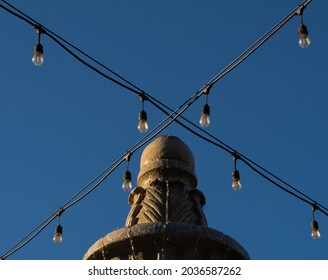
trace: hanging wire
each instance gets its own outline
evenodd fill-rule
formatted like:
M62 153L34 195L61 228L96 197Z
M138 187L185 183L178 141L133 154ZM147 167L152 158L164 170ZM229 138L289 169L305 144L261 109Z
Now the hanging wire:
M76 194L71 198L62 206L47 218L47 219L34 229L26 236L18 242L10 249L2 255L0 259L4 260L17 251L25 246L44 230L57 216L58 212L62 209L62 211L66 210L70 208L79 202L92 192L104 182L107 177L121 164L126 160L127 153L131 155L153 139L168 126L180 115L178 114L170 120L166 125L163 125L168 119L172 117L171 115L167 117L155 127L141 139L137 142L128 150L129 152L125 153L103 171L94 179L83 188ZM89 190L79 197L77 197L93 183L99 179L99 181L92 186ZM185 111L183 111L179 114L181 114ZM159 130L156 132L157 128Z
M212 86L215 84L226 75L229 73L244 61L275 34L286 24L296 15L298 15L299 10L301 9L303 10L306 6L312 2L312 0L308 0L304 1L295 8L275 25L264 34L255 42L227 66L210 80L208 84Z
M256 168L248 162L242 158L240 158L241 161L245 163L248 167L274 185L298 199L312 206L313 204L312 199L310 200L307 199L302 197L302 196L292 192L293 191L289 190L273 180L263 173L261 172ZM321 212L327 216L328 216L328 212L326 211L325 211L318 206L320 204L318 204L316 209Z

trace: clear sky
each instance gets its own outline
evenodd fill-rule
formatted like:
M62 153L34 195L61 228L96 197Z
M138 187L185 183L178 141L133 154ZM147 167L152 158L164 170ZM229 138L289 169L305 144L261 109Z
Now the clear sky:
M1 54L0 73L0 188L1 224L0 256L63 204L143 136L137 131L137 116L142 106L137 96L105 79L81 64L45 35L40 38L44 48L44 64L38 68L31 63L33 48L37 41L37 34L31 26L0 9ZM70 1L12 0L10 3L167 105L175 109L302 1L293 0L263 1L259 0L241 1L186 1ZM327 1L312 1L304 11L304 22L308 28L312 42L311 48L301 49L298 45L299 18L295 17L247 60L221 80L212 89L209 98L211 109L211 124L207 131L322 204L328 207L327 164L328 152L327 113L328 101L326 85L328 60L327 53ZM328 217L319 212L315 213L322 235L320 240L315 241L310 238L311 207L272 185L239 161L237 166L243 183L243 190L237 193L231 189L232 158L229 154L195 136L175 123L161 133L175 135L185 142L194 153L199 186L207 200L205 211L210 227L226 233L243 245L253 259L328 259ZM61 220L64 232L62 245L58 246L51 241L57 223L56 219L31 242L7 259L81 259L90 246L107 233L123 227L129 210L128 194L121 190L122 176L127 164L123 163L90 195L63 213ZM206 100L203 96L187 110L184 116L198 124L201 107ZM151 129L166 116L146 101L149 124ZM140 149L132 156L130 164L134 187L139 169Z

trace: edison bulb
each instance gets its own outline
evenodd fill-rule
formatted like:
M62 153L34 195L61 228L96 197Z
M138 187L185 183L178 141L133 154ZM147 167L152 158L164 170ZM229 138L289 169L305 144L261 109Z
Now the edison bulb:
M132 184L131 180L132 178L131 174L128 170L124 172L123 178L123 182L122 187L123 191L130 191L132 188Z
M240 180L240 176L238 171L236 170L234 170L232 174L232 189L237 192L241 190L242 188L242 184Z
M306 26L302 24L299 28L299 32L298 30L299 36L299 40L298 42L300 47L302 48L306 48L310 47L311 43L311 41L308 35L308 31Z
M62 235L62 226L60 225L58 225L55 230L55 233L53 239L54 243L58 245L62 243L63 240Z
M144 119L140 119L138 123L138 129L140 133L145 133L148 129L148 124L146 120Z
M208 104L206 104L202 106L202 111L201 116L199 122L202 127L204 127L204 128L209 126L210 124L210 108Z
M311 42L309 36L306 34L301 34L299 37L299 46L302 48L306 48L310 47Z
M204 127L204 128L209 126L210 124L210 116L206 114L202 114L199 122L202 127Z
M240 180L233 180L232 185L233 190L237 192L241 190L242 189L242 185Z
M321 234L319 230L318 222L316 221L312 221L311 226L312 230L311 231L311 236L314 240L318 240L321 236Z
M34 54L32 58L32 61L35 66L40 66L42 65L44 61L43 52L43 46L41 44L37 44L36 46L35 44L34 50Z
M148 130L147 115L145 111L143 110L139 112L138 121L138 129L140 133L144 133Z
M132 188L132 184L130 180L127 179L123 180L122 188L124 192L125 190L126 192L131 190Z

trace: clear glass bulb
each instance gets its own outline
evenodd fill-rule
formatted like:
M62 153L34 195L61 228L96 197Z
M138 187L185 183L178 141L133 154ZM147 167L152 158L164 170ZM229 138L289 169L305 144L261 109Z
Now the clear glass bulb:
M53 242L58 245L62 243L63 239L62 234L62 228L59 224L56 228L55 233L53 238Z
M206 104L202 106L201 112L201 116L199 121L200 125L204 128L209 126L210 124L210 107L206 102Z
M242 189L242 185L240 179L235 179L237 180L233 180L232 185L232 189L237 192L241 190Z
M32 58L32 61L35 66L40 66L42 65L44 61L43 52L43 46L39 43L34 46L34 54Z
M132 188L132 184L130 179L124 179L123 182L122 187L123 191L130 191Z
M299 40L299 46L302 48L306 48L310 47L311 43L311 41L308 35L309 34L303 33L301 35L300 33Z
M124 173L123 178L123 182L122 187L123 191L130 191L132 189L132 185L131 180L132 179L131 172L128 170L127 169Z
M32 58L32 61L35 66L41 66L43 64L44 60L43 54L39 52L35 52Z
M210 124L210 116L207 114L203 113L200 118L199 122L202 127L204 127L204 128L209 126Z
M319 239L321 236L321 234L319 230L317 229L312 229L311 233L311 237L315 240Z
M301 22L301 26L300 24L298 31L299 36L299 40L298 42L300 47L303 48L307 48L309 47L311 43L310 39L308 35L309 34L308 31L307 27Z
M138 122L138 128L139 132L144 133L148 130L148 124L146 119L140 119Z
M140 133L145 133L148 129L147 117L147 113L143 110L139 112L138 119L138 129Z

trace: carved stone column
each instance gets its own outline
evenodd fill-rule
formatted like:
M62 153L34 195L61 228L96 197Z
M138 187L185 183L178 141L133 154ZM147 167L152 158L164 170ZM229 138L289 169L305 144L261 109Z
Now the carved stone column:
M125 227L110 233L96 242L85 255L83 259L249 259L248 253L235 241L230 237L216 230L209 228L203 210L205 203L205 198L202 192L197 189L197 179L195 173L195 166L193 154L187 146L179 138L172 136L161 136L148 145L143 152L140 161L140 170L137 181L138 186L131 191L129 198L131 209L127 217Z

